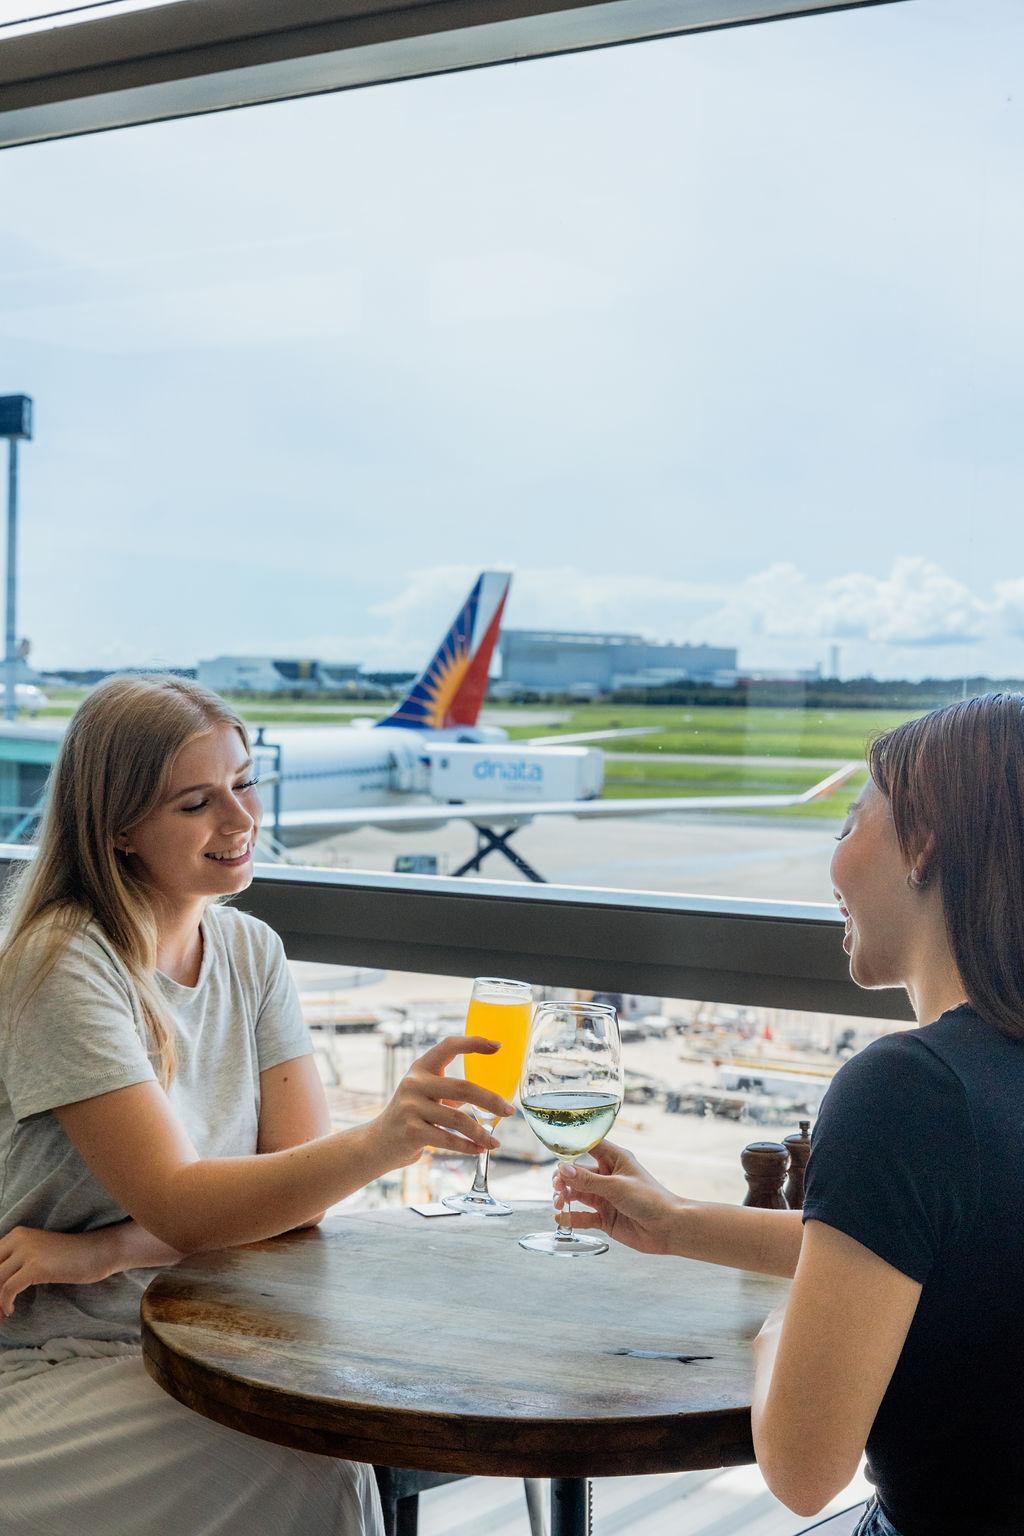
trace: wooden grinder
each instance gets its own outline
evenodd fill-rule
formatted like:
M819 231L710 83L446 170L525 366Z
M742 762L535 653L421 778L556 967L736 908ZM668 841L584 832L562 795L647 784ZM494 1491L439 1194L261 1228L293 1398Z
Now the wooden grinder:
M786 1209L786 1200L783 1193L783 1186L786 1176L788 1150L784 1144L768 1141L750 1143L741 1154L741 1161L749 1187L743 1205L768 1209Z
M784 1192L786 1203L790 1209L802 1209L804 1200L804 1183L805 1171L811 1148L810 1131L810 1121L799 1121L799 1133L792 1134L784 1139L784 1144L789 1151L788 1176Z

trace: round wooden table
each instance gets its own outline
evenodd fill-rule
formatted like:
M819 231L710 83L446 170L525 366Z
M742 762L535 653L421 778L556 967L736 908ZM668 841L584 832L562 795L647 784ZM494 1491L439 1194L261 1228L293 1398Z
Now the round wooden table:
M144 1358L150 1375L176 1399L219 1423L284 1445L375 1464L458 1473L578 1480L553 1487L554 1532L585 1529L579 1490L588 1478L715 1467L751 1462L752 1339L767 1313L787 1291L783 1281L690 1261L642 1256L613 1244L606 1255L574 1259L550 1258L518 1248L518 1236L551 1224L551 1206L533 1204L506 1218L425 1218L406 1208L371 1211L329 1220L320 1228L244 1248L200 1255L157 1277L142 1302Z

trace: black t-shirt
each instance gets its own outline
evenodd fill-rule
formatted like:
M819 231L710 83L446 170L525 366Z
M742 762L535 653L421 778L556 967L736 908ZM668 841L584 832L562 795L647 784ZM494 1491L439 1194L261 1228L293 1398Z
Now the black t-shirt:
M903 1536L1021 1536L1024 1531L1024 1043L1004 1036L964 1004L929 1026L879 1039L841 1068L822 1104L808 1165L803 1215L845 1232L923 1287L915 1316L867 1442L868 1467L885 1514Z

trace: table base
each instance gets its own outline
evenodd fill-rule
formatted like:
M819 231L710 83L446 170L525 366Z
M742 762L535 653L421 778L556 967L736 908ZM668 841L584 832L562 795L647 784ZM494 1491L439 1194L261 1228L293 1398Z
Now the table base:
M567 1478L554 1478L551 1482L551 1536L591 1536L592 1522L592 1491L589 1479Z

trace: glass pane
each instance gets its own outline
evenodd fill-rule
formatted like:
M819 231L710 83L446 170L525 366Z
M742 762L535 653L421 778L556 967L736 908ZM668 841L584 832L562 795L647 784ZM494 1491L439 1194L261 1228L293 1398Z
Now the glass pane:
M1021 393L1020 67L1024 14L1014 0L934 0L927 6L884 6L305 100L7 152L0 203L0 328L6 389L34 397L35 438L20 445L20 634L58 725L97 674L118 666L182 666L232 694L280 760L279 842L293 858L344 868L417 872L826 902L830 836L860 777L821 803L736 806L735 796L799 796L863 750L879 726L1024 672ZM512 572L491 696L458 757L433 727L448 717L469 735L493 630L464 620L415 703L422 731L406 729L405 687L430 661L482 571ZM472 821L480 802L535 820L498 845ZM624 813L607 821L544 812L598 789ZM10 772L5 825L18 825L31 775ZM397 709L405 716L393 734L349 727ZM534 738L613 732L562 753ZM636 798L684 801L665 816L638 815ZM378 828L370 815L412 815Z
M739 1155L751 1143L797 1135L802 1121L812 1126L822 1097L840 1064L876 1037L906 1027L898 1022L711 1004L690 1000L537 989L536 996L610 1000L619 1012L627 1095L611 1137L634 1153L665 1185L692 1198L740 1203L748 1191ZM337 1128L361 1124L378 1113L413 1060L444 1036L463 1033L472 982L468 979L291 962ZM507 1200L549 1200L554 1161L520 1116L497 1130L503 1151L491 1155L490 1191ZM406 1204L437 1200L469 1188L473 1159L429 1151L412 1167L395 1171L350 1199L345 1205Z

